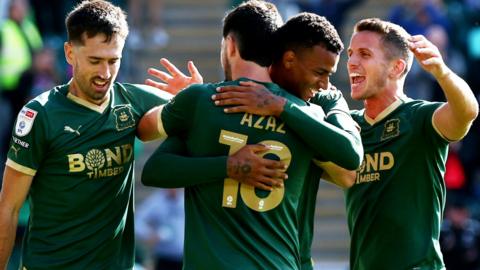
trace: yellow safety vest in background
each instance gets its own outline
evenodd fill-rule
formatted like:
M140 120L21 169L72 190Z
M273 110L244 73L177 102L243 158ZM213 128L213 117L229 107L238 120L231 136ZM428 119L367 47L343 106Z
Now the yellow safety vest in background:
M12 20L5 20L0 29L1 40L2 44L0 46L0 91L9 91L14 89L18 84L21 74L31 66L32 58L30 48L34 50L40 49L43 45L40 34L36 26L30 20L24 20L20 26ZM22 34L22 28L24 33Z

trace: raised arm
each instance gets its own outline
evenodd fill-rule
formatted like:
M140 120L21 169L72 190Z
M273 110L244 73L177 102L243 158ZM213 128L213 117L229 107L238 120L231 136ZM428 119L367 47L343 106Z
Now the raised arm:
M219 93L213 96L212 98L218 106L233 106L225 109L225 112L229 113L246 112L261 115L273 115L279 117L285 121L285 123L301 137L305 143L312 147L319 158L324 161L331 161L345 168L352 170L356 169L360 164L363 154L363 149L356 139L349 133L315 116L316 110L323 111L320 109L315 109L313 105L307 110L287 101L282 97L276 96L267 90L261 85L251 82L242 82L241 86L230 86L219 88Z
M183 73L174 65L166 58L160 58L160 64L169 72L167 73L155 68L148 68L147 73L162 81L159 82L149 79L145 81L146 84L171 93L177 93L181 90L193 84L203 83L203 78L196 67L192 61L188 62L187 66L190 76L187 76Z
M32 182L33 176L25 174L13 169L7 165L4 172L2 189L0 195L0 269L6 269L7 264L14 244L18 220L19 212L25 200Z
M437 81L444 92L447 102L438 108L433 115L433 122L436 129L446 138L452 141L461 140L468 132L472 123L478 114L478 103L472 91L466 82L452 71L448 67L444 62L438 48L422 35L411 36L409 46L422 68L434 76Z
M261 158L257 155L268 150L264 145L246 145L231 156L205 157L188 157L186 151L184 142L178 137L168 137L152 155L147 161L144 167L141 180L144 185L157 187L168 188L186 187L215 181L228 177L264 190L271 190L273 186L283 186L283 180L287 178L283 170L285 165L281 162ZM164 173L158 174L159 170Z
M148 73L161 81L159 82L149 79L145 79L145 84L175 95L176 94L183 89L193 84L202 83L203 79L197 68L195 66L192 61L188 61L188 68L190 75L189 77L184 74L166 58L161 58L160 61L161 65L164 66L168 73L155 68L149 68ZM161 106L158 106L145 113L141 119L137 128L137 137L143 141L150 141L163 138L164 136L158 131L158 118L161 110Z

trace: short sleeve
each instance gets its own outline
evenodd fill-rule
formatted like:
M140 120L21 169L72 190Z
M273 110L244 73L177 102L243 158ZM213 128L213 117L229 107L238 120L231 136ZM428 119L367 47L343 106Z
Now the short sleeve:
M433 122L433 118L434 112L444 103L438 102L429 102L426 101L416 104L415 110L415 114L412 119L415 119L416 130L421 130L422 132L421 136L425 137L428 141L435 142L443 144L449 142L447 138L442 135L435 126Z
M154 107L165 104L174 97L169 93L147 85L137 84L122 84L126 88L129 95L130 101L141 116Z
M159 119L160 123L159 124L168 136L176 135L181 136L185 134L191 127L192 120L195 116L198 102L211 101L205 97L207 90L204 85L193 85L182 91L162 107Z
M48 147L47 132L48 124L46 120L45 110L39 104L33 101L22 108L17 117L12 132L6 165L16 170L29 175L34 176L44 157L46 150Z

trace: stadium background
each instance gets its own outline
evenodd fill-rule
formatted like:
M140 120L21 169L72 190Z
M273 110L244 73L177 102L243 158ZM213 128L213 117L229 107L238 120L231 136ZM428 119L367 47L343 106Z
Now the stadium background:
M203 75L205 83L223 80L223 73L220 66L219 51L221 36L221 21L227 9L241 1L211 0L118 0L113 2L123 7L127 12L131 33L127 41L118 81L140 83L149 77L146 73L147 67L159 67L159 57L166 57L185 72L187 60L193 60ZM275 1L285 19L299 11L312 11L325 16L334 23L347 47L354 23L362 18L373 17L396 20L413 31L426 33L432 28L440 26L451 40L447 41L449 60L453 69L467 79L478 98L479 82L474 73L479 70L480 54L480 0L406 0L402 1L392 0L279 0ZM313 253L318 269L347 269L349 239L346 225L343 195L341 190L323 182L318 193L317 209ZM469 135L460 143L453 146L448 175L449 196L457 198L465 199L474 218L479 218L478 202L480 197L479 138L479 128L477 122ZM42 35L45 47L50 48L54 56L51 67L59 83L67 82L70 72L63 55L63 43L65 36L63 20L67 11L71 9L77 1L47 0L27 0L30 5L30 19L36 23ZM144 161L159 143L142 144L138 143L139 149L136 153L137 161L136 202L140 204L153 190L145 187L138 181ZM421 85L421 92L410 92L407 82L407 95L437 99L443 98L441 93L425 74L419 72L412 75L412 86ZM338 70L331 80L344 94L352 108L360 108L362 104L349 99L349 87L346 66L346 55L343 51ZM8 16L7 8L9 0L0 0L0 22ZM0 99L0 115L8 116L8 101ZM11 128L1 126L0 132Z

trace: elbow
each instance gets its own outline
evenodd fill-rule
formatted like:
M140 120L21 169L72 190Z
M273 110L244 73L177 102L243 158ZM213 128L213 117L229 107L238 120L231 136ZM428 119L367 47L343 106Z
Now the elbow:
M463 118L469 120L467 121L472 122L478 117L479 111L479 106L478 101L474 98L471 102L471 104L467 106L463 107L465 108L465 111L462 113L464 114Z
M479 112L479 105L476 101L475 106L473 106L473 111L472 109L471 114L470 116L473 122L478 116Z
M345 176L343 182L342 180L342 185L344 189L347 189L351 187L355 184L356 178L356 171L354 170L350 171L348 171Z
M349 157L347 164L345 164L344 168L348 170L353 170L353 171L360 167L361 164L363 160L364 151L363 153L363 146L359 143L355 143L353 144L352 144L350 149L348 149Z

